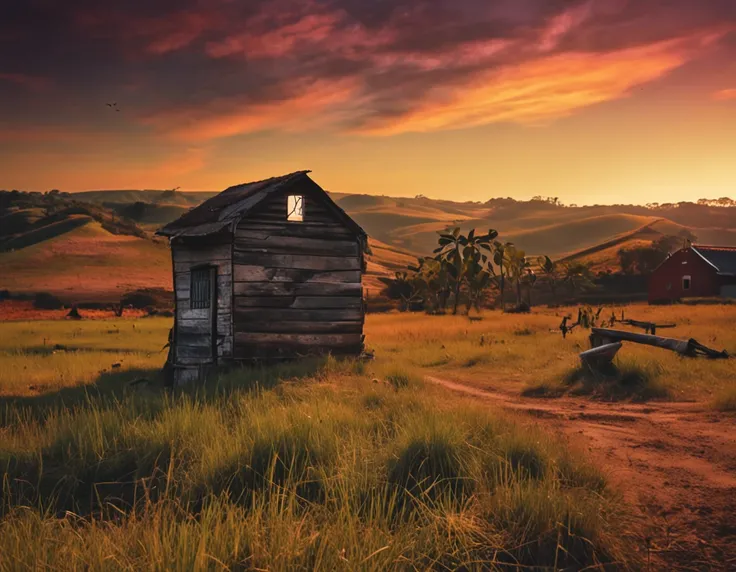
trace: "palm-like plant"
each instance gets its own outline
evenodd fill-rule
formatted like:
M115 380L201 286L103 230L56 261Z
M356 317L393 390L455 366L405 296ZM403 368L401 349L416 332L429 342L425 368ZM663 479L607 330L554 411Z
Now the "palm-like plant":
M505 249L505 260L510 278L516 283L516 290L517 306L521 304L522 300L521 289L521 284L528 271L531 267L531 263L527 260L524 250L516 249L513 245Z
M453 314L457 313L462 285L468 276L479 274L481 270L487 267L491 248L491 241L498 236L498 232L490 228L487 234L477 236L474 228L466 236L461 233L459 226L449 231L439 233L439 247L434 250L435 260L445 265L451 281L454 298L453 303Z
M557 263L552 260L549 256L540 256L537 261L541 271L544 275L553 297L556 295L557 281L558 283L559 277Z
M499 284L501 304L503 306L505 287L505 280L507 271L505 270L506 252L514 247L513 243L509 242L502 243L498 241L494 241L493 246L493 261L499 268Z

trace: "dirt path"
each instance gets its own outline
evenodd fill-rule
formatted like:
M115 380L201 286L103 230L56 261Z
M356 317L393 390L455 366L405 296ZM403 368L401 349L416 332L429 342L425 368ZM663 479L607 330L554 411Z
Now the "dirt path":
M651 538L653 569L665 567L676 570L736 570L736 418L708 410L704 404L661 402L641 404L598 402L579 398L525 398L509 390L483 389L431 375L427 380L452 390L488 400L505 408L524 412L587 447L591 454L621 487L626 499L638 508L647 535Z

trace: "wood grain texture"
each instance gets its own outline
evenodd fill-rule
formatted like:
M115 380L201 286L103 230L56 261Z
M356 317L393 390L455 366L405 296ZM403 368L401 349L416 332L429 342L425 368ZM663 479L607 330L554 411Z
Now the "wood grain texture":
M361 270L361 262L359 257L299 255L256 253L245 253L236 251L233 255L234 264L264 266L272 268L279 268L313 270L333 271L352 270Z
M362 346L363 338L362 334L290 334L268 333L235 333L235 340L236 344L233 356L238 357L246 357L262 355L272 355L276 352L286 355L300 353L313 353L344 350L359 351Z
M262 308L237 308L235 312L234 328L237 330L240 325L245 322L262 321L357 321L363 320L363 314L361 309L339 309L317 310L300 309Z
M362 285L358 283L300 283L278 282L235 282L234 287L235 298L233 302L234 307L238 307L238 297L249 296L362 296Z
M361 283L361 274L358 270L336 271L300 270L296 269L271 268L259 265L236 265L234 269L234 282L285 282L308 283Z
M207 248L197 249L181 247L175 247L172 251L173 259L174 263L207 264L214 260L229 260L231 253L231 247L228 243Z
M338 256L359 257L359 246L357 241L341 240L331 240L301 237L275 236L269 236L265 239L249 238L236 238L234 248L236 252L253 253L284 254L298 254L328 256Z
M326 334L362 334L363 330L363 323L359 321L278 321L275 320L265 321L245 320L238 322L235 326L235 334L242 333L273 333L296 334L304 333L311 334L325 333Z
M238 297L238 307L243 308L253 307L254 308L288 308L311 309L326 309L337 308L341 309L362 308L362 298L357 295L352 296L270 296Z

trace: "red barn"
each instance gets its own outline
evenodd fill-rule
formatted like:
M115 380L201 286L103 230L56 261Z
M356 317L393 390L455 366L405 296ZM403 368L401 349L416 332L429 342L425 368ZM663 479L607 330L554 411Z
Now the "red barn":
M692 245L672 253L652 274L649 281L648 299L650 303L673 301L690 297L736 297L736 247Z

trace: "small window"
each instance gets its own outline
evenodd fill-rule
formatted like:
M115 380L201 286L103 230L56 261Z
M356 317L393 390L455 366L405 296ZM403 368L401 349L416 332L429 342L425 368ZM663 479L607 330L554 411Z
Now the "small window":
M211 291L211 267L200 268L192 269L191 274L190 309L201 309L210 308L212 292Z
M304 213L304 196L289 195L287 199L287 220L292 221L299 222L303 221Z
M687 275L689 276L683 276L682 281L682 289L685 290L690 290L691 286L691 276Z

